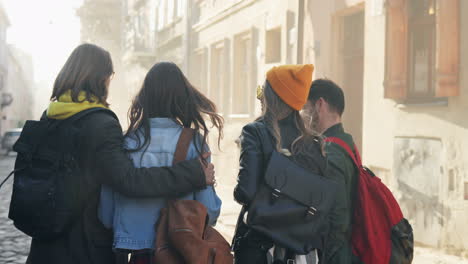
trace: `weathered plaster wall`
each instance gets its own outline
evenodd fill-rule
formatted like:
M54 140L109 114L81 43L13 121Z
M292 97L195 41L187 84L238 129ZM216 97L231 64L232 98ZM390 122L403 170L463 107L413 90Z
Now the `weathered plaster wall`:
M385 16L372 16L366 13L366 39L364 87L364 146L363 151L365 163L390 173L388 182L400 200L403 210L415 229L415 238L418 243L461 251L468 248L468 229L465 228L468 217L468 201L464 200L464 184L468 179L467 170L468 154L465 150L468 146L468 120L465 116L468 108L468 52L462 48L460 70L460 96L448 99L448 106L428 105L424 106L406 105L399 105L392 100L383 98L383 90L385 51ZM468 45L468 17L461 15L461 47ZM427 150L435 142L440 142L440 149ZM468 8L468 2L461 1L461 10ZM411 169L406 165L410 163L421 169ZM367 1L366 8L370 8L370 1ZM402 145L402 137L407 143ZM433 160L437 156L438 161Z
M403 211L415 228L416 241L423 244L459 251L468 248L468 229L465 228L468 217L468 201L464 200L464 185L468 180L468 151L468 120L465 115L468 111L468 50L461 48L460 81L461 96L448 99L448 106L427 105L423 106L398 105L395 101L384 98L386 23L385 8L382 1L365 1L365 43L364 66L363 145L362 152L365 164L372 168L391 188L401 203ZM306 4L304 58L305 62L314 63L316 67L314 78L329 77L339 82L340 72L336 59L337 47L336 29L337 17L350 11L364 1L339 0L329 1L308 0ZM461 47L468 46L468 16L461 15ZM468 9L468 2L460 1L462 10Z

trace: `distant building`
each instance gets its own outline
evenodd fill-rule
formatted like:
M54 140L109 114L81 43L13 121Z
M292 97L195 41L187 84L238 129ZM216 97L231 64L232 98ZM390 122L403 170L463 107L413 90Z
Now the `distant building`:
M191 39L191 28L193 21L192 13L190 12L195 4L195 1L185 0L158 0L157 3L156 25L157 29L156 42L156 55L158 61L171 61L175 63L186 73L188 73Z
M122 60L124 71L125 84L129 92L131 100L142 85L144 77L150 68L156 62L156 6L157 0L146 1L136 0L127 0L122 2L124 22L124 35L122 44L123 50Z
M84 0L82 6L77 10L77 14L80 18L81 22L81 41L84 43L90 43L98 45L110 52L113 60L115 75L111 83L109 95L109 101L113 110L116 112L121 122L125 122L126 118L126 114L131 100L129 96L129 92L125 84L124 71L122 65L123 47L122 43L125 43L124 34L124 24L125 19L123 11L124 1L110 0Z
M4 111L5 107L11 102L11 95L6 92L6 84L8 69L8 54L6 41L6 37L7 29L10 25L9 20L4 8L0 2L0 137L4 136L3 135L4 129L2 126L3 121L6 117Z
M33 73L33 65L31 56L30 56L13 46L9 45L7 50L8 66L7 77L5 81L5 92L11 96L12 100L11 104L3 109L3 118L1 127L5 130L13 128L22 127L25 121L33 118L34 104L34 93L33 88L34 84Z

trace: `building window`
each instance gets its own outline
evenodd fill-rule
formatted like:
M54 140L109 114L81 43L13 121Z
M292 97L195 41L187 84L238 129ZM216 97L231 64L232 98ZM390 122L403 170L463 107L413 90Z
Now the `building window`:
M203 93L203 94L208 95L207 90L206 78L207 72L207 62L205 49L201 49L203 50L196 51L193 61L192 65L193 65L192 71L193 75L191 79L193 80L193 83L197 89Z
M175 1L173 0L168 0L167 3L167 22L165 23L169 24L173 22L175 11Z
M132 39L133 45L133 49L139 51L147 51L150 47L150 42L148 38L150 37L149 30L150 24L144 8L140 8L137 10L137 14L133 19L133 41Z
M387 19L385 86L385 97L397 100L412 102L431 100L435 98L454 96L459 95L459 71L460 49L460 0L387 0Z
M186 6L186 0L177 0L177 11L176 13L177 17L182 17L184 15Z
M449 176L448 190L450 191L454 191L455 189L455 171L452 169L450 169L448 174Z
M468 182L465 182L464 185L464 200L468 200Z
M255 85L252 84L253 73L252 62L252 49L253 51L251 32L246 34L242 34L235 37L234 56L234 86L232 92L232 110L231 117L249 117L251 107L252 97Z
M162 30L163 29L165 25L166 7L166 2L165 0L161 0L160 2L159 0L158 13L158 30Z
M435 53L436 49L435 26L435 0L418 0L418 1L409 1L409 68L410 72L409 81L409 97L416 100L419 99L429 98L434 96L435 77Z
M267 30L266 32L265 63L273 63L280 62L281 60L281 28L275 28L277 29Z
M209 97L213 100L217 107L219 113L223 115L225 107L223 97L224 99L224 90L227 85L225 78L225 51L224 42L220 42L222 43L217 44L212 47L211 58L211 63Z

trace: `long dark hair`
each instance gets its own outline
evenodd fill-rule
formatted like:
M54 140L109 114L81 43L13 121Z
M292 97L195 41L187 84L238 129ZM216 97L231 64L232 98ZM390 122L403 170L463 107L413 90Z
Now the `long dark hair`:
M73 102L79 102L79 96L80 92L85 92L86 97L86 101L94 102L95 100L99 103L109 106L107 102L108 91L107 82L114 72L111 56L109 52L98 46L91 44L82 44L74 49L59 73L54 83L53 92L51 98L52 102L58 100L60 96L71 90L71 97Z
M204 115L208 116L213 126L218 129L218 148L222 137L223 119L217 112L215 104L195 88L187 79L177 65L171 62L161 62L154 65L147 74L141 89L134 99L128 115L130 125L125 136L134 138L137 142L137 147L129 151L135 152L147 149L151 139L149 119L157 117L164 118L170 118L184 127L189 128L193 128L195 131L194 142L200 134L201 136L201 144L195 144L196 150L198 154L202 155L203 147L207 142L207 138L209 131L204 119Z
M273 137L276 151L282 152L282 146L281 131L279 127L279 120L283 119L291 115L294 122L294 126L299 136L292 142L290 151L293 156L299 156L306 157L311 156L310 147L318 142L322 148L323 146L323 141L317 132L313 131L305 125L299 111L295 110L286 104L272 89L268 81L265 81L263 88L264 90L262 100L263 106L263 112L259 119L262 119Z

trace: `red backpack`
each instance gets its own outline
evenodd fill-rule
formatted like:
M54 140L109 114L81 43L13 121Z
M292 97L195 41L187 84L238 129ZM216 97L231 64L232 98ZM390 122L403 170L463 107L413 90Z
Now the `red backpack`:
M411 226L403 216L402 212L398 203L391 192L371 170L363 166L361 160L360 155L355 145L353 150L347 143L340 139L335 137L329 137L324 140L339 145L350 157L359 171L359 177L357 185L356 197L354 204L353 220L351 241L354 255L361 261L366 264L404 264L411 263L413 258L413 234Z

